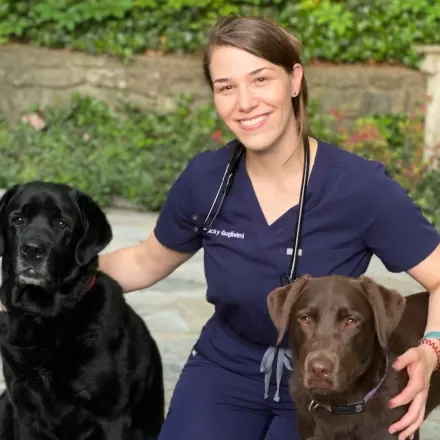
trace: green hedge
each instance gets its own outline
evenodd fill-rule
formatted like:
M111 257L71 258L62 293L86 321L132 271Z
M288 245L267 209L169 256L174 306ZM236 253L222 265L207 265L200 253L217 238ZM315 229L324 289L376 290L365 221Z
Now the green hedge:
M213 134L221 129L221 124L214 109L208 106L194 108L191 97L179 97L175 113L143 112L124 102L118 111L112 110L101 101L75 94L70 104L47 109L43 114L47 127L44 131L35 130L29 125L23 123L8 131L5 123L0 131L0 155L2 162L0 169L0 187L8 186L12 183L36 179L53 180L72 184L91 193L100 203L107 205L115 195L128 199L141 208L152 210L159 209L174 178L182 169L188 158L196 152L219 146Z
M95 53L108 53L126 58L146 50L156 50L168 52L196 52L203 46L207 28L211 26L220 15L233 14L262 15L276 20L299 37L304 43L306 60L317 59L335 62L394 62L414 67L420 58L413 50L414 44L440 43L440 2L430 0L296 0L84 0L2 0L0 7L0 41L12 40L31 41L39 45L54 47L67 47Z
M0 169L0 187L8 187L15 183L38 179L59 181L74 185L90 194L104 206L108 206L116 196L130 200L140 210L159 210L168 191L177 176L191 157L201 151L217 148L231 138L212 105L195 106L190 96L179 97L174 113L162 113L158 111L144 112L123 103L118 110L113 110L101 101L88 97L74 95L71 103L46 109L42 114L47 128L39 131L24 123L8 129L5 124L0 122L0 155L2 162ZM335 111L328 115L320 114L317 103L313 103L310 112L312 131L315 136L367 157L381 161L387 166L391 175L405 187L421 207L428 218L440 228L440 171L430 168L423 157L423 110L409 115L375 115L357 120L356 126L349 130L344 128L344 116ZM331 122L337 129L329 130Z

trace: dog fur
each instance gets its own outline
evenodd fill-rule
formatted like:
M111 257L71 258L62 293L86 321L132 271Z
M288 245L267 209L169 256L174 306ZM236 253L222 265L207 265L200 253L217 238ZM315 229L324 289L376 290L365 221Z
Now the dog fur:
M0 201L0 255L2 259L2 278L0 298L4 311L0 313L0 346L6 390L0 398L0 440L152 440L157 438L164 418L164 389L161 357L156 343L143 321L126 302L120 285L98 269L97 254L108 245L112 238L112 230L102 210L88 195L66 185L40 182L31 182L10 188Z

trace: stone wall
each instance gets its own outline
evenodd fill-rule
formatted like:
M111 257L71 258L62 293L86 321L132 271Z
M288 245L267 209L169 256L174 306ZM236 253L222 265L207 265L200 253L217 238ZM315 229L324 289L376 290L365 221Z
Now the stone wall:
M425 121L425 138L426 152L429 157L433 154L439 155L440 149L440 68L440 45L428 45L417 48L424 56L420 69L427 76L427 90L428 102Z
M68 100L74 91L100 98L113 105L120 99L127 99L145 109L150 109L155 106L171 109L175 93L190 92L198 102L207 102L211 95L202 75L200 56L139 56L126 64L108 56L95 56L63 50L51 50L13 44L0 46L0 110L9 122L15 122L20 114L31 105L38 103L43 108L47 105ZM425 96L425 78L420 72L399 67L313 65L306 67L311 99L319 100L324 111L337 107L344 108L348 117L352 118L374 112L392 112L411 111Z

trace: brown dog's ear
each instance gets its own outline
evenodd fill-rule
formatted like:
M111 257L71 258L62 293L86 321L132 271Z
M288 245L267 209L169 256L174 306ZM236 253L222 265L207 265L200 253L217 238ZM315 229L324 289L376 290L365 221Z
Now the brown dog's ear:
M7 226L6 226L5 209L8 203L16 193L20 185L17 184L8 189L5 193L0 200L0 258L3 254L5 245L5 239L4 235Z
M278 336L277 345L281 342L287 329L292 308L295 302L306 283L311 277L308 275L304 275L290 285L277 288L269 293L267 300L268 309L272 321L278 332Z
M406 301L404 297L395 290L387 288L378 284L368 277L362 275L359 279L363 291L370 303L374 313L376 331L380 345L384 348L387 348L389 338L398 326L405 308Z

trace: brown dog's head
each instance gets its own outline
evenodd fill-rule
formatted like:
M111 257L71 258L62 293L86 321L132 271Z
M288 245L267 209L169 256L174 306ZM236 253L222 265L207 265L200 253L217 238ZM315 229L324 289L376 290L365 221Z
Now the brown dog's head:
M315 278L305 275L291 285L273 290L268 297L268 307L271 318L278 331L280 342L287 330L304 387L318 394L340 393L349 388L355 380L363 374L368 366L376 346L386 350L389 338L398 325L405 307L405 299L395 291L379 285L367 277L363 276L357 279L337 275Z

